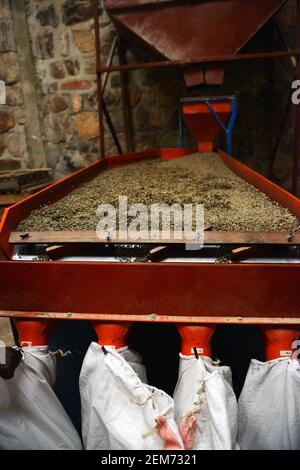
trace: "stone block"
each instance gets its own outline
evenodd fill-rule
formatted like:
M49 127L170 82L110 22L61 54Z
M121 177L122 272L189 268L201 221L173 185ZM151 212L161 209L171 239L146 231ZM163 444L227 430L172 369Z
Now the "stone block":
M66 97L67 96L59 95L54 95L47 98L46 110L50 113L58 113L63 111L67 109L68 107L68 101Z
M90 80L76 80L72 81L69 81L62 84L61 88L65 90L84 90L91 89L93 86L93 82Z
M66 75L64 67L62 63L58 62L55 62L50 64L50 73L53 78L57 79L61 79L65 78Z
M10 129L14 127L15 123L15 121L13 116L11 113L4 111L0 111L0 133L2 133L6 132Z
M54 56L54 48L53 33L49 31L44 32L37 35L35 43L36 43L36 50L37 58L42 59L46 59L53 58Z
M95 113L89 112L84 112L74 116L74 118L76 129L79 139L86 141L93 139L99 136L99 126L97 118Z
M0 80L2 80L8 85L16 83L20 80L20 74L17 53L13 52L0 53Z
M16 47L15 43L13 27L12 22L9 20L0 19L0 52L5 52L16 51Z
M93 17L93 0L68 0L64 2L62 7L63 11L63 20L66 25L71 25L89 20Z
M65 66L67 71L69 75L74 76L78 75L80 71L80 63L78 59L68 59L70 60L65 60Z
M94 34L92 31L88 30L73 30L73 37L74 43L81 53L94 53L95 49L95 41Z
M43 9L38 12L36 16L42 26L50 26L57 27L59 24L59 16L58 16L54 5L52 4L47 8Z
M9 151L10 154L17 158L21 158L25 155L24 154L27 149L26 139L24 134L20 132L13 132L8 135L7 142L7 147Z

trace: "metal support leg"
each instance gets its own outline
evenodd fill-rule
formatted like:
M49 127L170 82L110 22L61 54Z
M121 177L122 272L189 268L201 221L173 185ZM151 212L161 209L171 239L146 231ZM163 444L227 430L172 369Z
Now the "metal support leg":
M231 157L233 154L233 131L237 117L237 101L235 97L232 100L232 112L228 128L226 134L227 132L227 152Z
M179 146L180 148L184 148L185 146L184 127L183 108L183 106L180 102L179 111Z
M96 63L97 77L97 84L98 106L99 129L100 147L100 158L103 159L105 158L105 139L104 134L103 111L103 104L102 81L102 75L100 71L101 69L101 46L100 33L99 10L99 0L94 0L94 14L95 36Z
M132 152L135 150L134 145L133 130L131 109L131 105L128 87L128 72L122 70L120 73L121 82L121 86L122 104L124 125L126 144L127 152ZM126 61L124 46L120 37L119 38L119 56L120 64L124 64Z

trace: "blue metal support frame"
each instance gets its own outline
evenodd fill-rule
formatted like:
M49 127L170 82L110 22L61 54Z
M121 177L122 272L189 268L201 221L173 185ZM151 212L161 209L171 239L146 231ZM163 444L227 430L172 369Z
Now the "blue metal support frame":
M227 152L231 157L233 154L233 131L234 127L237 117L237 98L234 96L225 96L221 97L205 97L201 98L197 97L184 98L180 100L179 121L179 145L181 148L185 147L184 126L183 105L187 103L205 103L219 124L222 130L226 133L227 143ZM211 103L218 102L222 101L230 101L232 104L232 110L231 115L228 126L225 125L220 117L213 107Z

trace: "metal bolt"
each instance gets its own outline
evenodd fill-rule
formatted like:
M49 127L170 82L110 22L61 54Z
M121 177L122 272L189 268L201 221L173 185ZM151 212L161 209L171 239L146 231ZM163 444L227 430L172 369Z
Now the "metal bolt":
M30 237L29 233L23 233L25 234L21 234L20 237L22 239L26 239Z
M153 321L157 321L159 318L160 317L156 314L151 314L150 316L150 320Z

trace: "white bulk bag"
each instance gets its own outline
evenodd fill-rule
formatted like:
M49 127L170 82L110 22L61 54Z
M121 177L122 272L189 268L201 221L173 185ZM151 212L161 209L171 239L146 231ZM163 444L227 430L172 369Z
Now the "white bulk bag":
M81 441L72 423L57 397L52 389L56 376L56 359L48 353L48 346L41 347L27 347L23 349L23 357L12 379L8 380L0 379L0 450L73 450L82 449Z
M239 402L239 443L242 449L248 450L300 450L300 366L297 360L283 358L263 363L252 359Z
M142 359L140 355L136 352L132 350L127 347L123 347L123 348L117 350L117 351L121 356L131 367L138 376L143 383L148 383L146 369L144 365L142 363Z
M174 393L175 419L187 450L234 450L239 448L237 444L238 420L238 414L237 401L232 388L232 380L230 368L216 366L209 357L193 357L180 355L179 379Z
M144 367L140 364L137 356L126 348L118 351L111 347L104 347L92 342L85 357L80 376L80 387L82 411L82 433L85 450L160 450L166 448L166 441L172 441L170 449L183 449L182 441L173 417L173 400L162 391L143 383L140 377L145 377Z

